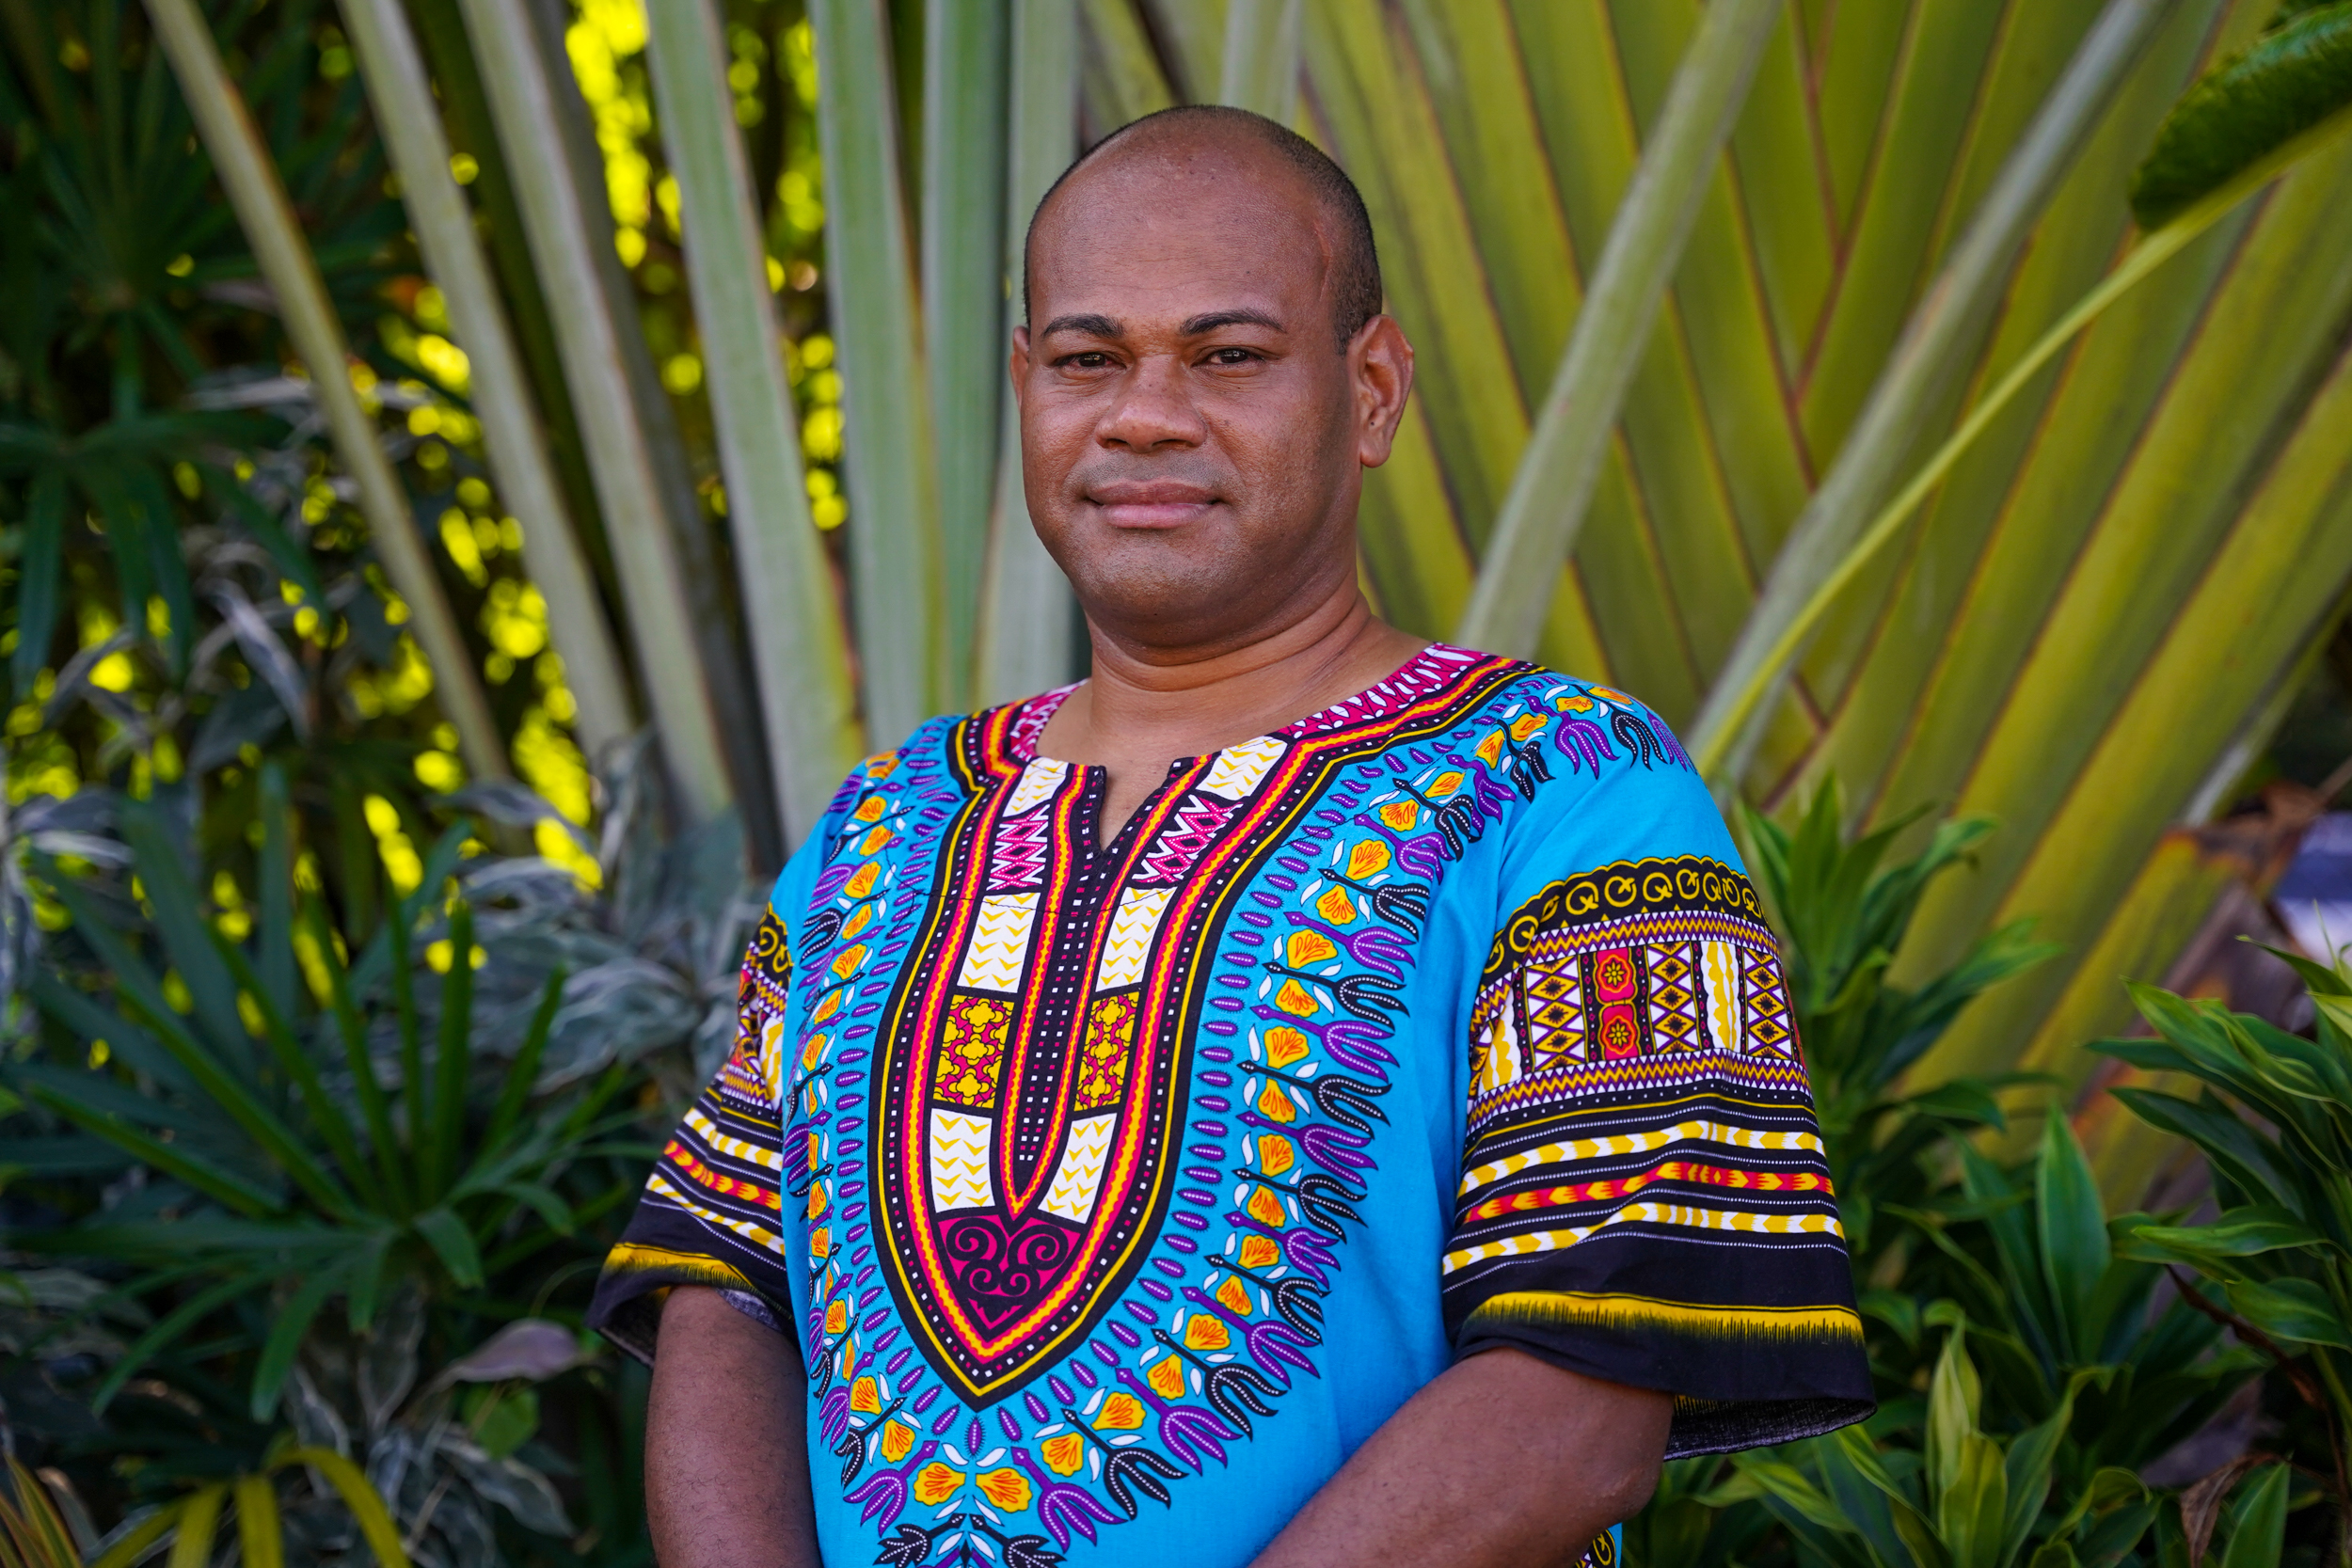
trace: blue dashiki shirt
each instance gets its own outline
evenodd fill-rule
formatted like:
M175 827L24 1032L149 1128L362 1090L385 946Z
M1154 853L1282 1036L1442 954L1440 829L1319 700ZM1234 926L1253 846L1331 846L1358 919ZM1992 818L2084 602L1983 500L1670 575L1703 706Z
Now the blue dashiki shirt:
M1523 663L1438 645L1359 697L1212 755L1183 760L1106 847L1096 841L1106 772L1037 755L1036 741L1063 692L924 727L901 750L861 766L782 877L744 968L736 1053L673 1136L601 1280L591 1322L647 1359L668 1286L714 1285L797 1336L809 1373L808 1449L826 1561L1040 1568L1056 1562L1242 1568L1406 1399L1460 1356L1504 1344L1586 1374L1674 1393L1673 1456L1802 1438L1867 1415L1870 1395L1847 1262L1775 947L1719 815L1667 727L1627 696Z

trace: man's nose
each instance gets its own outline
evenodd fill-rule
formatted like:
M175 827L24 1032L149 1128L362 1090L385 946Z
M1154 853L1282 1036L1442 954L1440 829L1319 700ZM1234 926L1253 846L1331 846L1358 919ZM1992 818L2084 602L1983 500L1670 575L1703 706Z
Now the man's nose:
M1206 437L1206 425L1189 396L1180 361L1173 356L1152 356L1141 358L1121 381L1109 408L1097 427L1099 443L1145 452L1165 446L1199 446Z

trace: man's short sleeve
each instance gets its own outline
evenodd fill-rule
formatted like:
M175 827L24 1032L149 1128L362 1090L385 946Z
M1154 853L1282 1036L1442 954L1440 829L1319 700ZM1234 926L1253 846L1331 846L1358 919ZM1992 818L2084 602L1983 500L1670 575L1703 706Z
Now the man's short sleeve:
M1572 775L1538 793L1556 801L1512 847L1498 921L1470 1013L1469 1100L1462 1177L1443 1269L1446 1319L1459 1355L1508 1344L1581 1373L1677 1395L1669 1458L1782 1442L1840 1427L1870 1412L1869 1381L1842 1235L1776 947L1718 814L1675 745L1597 761L1592 784Z
M739 986L739 1018L734 1050L663 1147L630 1223L604 1264L588 1323L640 1360L652 1361L660 1305L671 1287L694 1284L758 1297L778 1322L790 1321L789 1271L780 1227L785 1188L792 1184L783 1142L780 1099L783 1022L792 966L786 927L771 911L750 942Z

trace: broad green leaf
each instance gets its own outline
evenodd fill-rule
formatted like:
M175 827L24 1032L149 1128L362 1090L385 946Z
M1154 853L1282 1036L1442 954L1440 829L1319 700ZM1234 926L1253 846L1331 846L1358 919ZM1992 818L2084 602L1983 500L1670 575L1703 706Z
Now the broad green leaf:
M448 1271L453 1280L461 1288L479 1288L485 1279L484 1264L473 1238L464 1222L448 1208L435 1208L418 1215L414 1224Z
M2232 1309L2275 1339L2352 1350L2352 1325L2347 1325L2326 1289L2312 1281L2289 1276L2265 1282L2236 1281L2224 1287Z
M2270 31L2250 49L2224 63L2185 96L2168 119L2131 189L2132 211L2143 229L2157 228L2258 160L2352 105L2352 7L2318 5Z
M2109 1262L2110 1249L2099 1191L2068 1118L2056 1108L2048 1115L2035 1178L2035 1206L2042 1271L2058 1319L2058 1333L2074 1346L2073 1363L2090 1360L2105 1324L2090 1322L2093 1296Z
M154 1544L180 1522L182 1516L180 1508L156 1510L91 1563L88 1568L129 1568L147 1555Z
M1965 1327L1955 1325L1947 1337L1931 1379L1926 1449L1927 1477L1931 1497L1940 1498L1960 1484L1971 1439L1977 1435L1980 1390L1979 1376L1965 1351Z
M2325 1245L2327 1241L2282 1208L2265 1205L2230 1210L2212 1224L2189 1227L2140 1226L2132 1234L2157 1248L2174 1245L2196 1252L2230 1257L2252 1256L2284 1248Z
M1740 1474L1765 1494L1779 1499L1808 1520L1824 1528L1842 1533L1851 1529L1851 1525L1831 1498L1815 1486L1796 1465L1757 1453L1742 1453L1734 1460Z
M1935 1514L1938 1537L1949 1554L1953 1568L2006 1568L2005 1544L2009 1509L2009 1485L2002 1449L1993 1439L1972 1431L1963 1438L1957 1469L1950 1483L1938 1495Z
M2280 1465L2267 1466L2233 1510L2233 1530L2218 1568L2275 1568L2280 1560L2288 1503L2289 1466Z

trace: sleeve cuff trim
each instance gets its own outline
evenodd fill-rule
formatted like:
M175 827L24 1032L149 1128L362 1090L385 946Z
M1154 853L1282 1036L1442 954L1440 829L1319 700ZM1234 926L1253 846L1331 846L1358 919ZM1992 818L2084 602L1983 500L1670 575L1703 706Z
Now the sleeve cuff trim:
M1858 1314L1848 1307L1737 1307L1684 1303L1621 1293L1540 1291L1511 1291L1489 1297L1471 1313L1464 1334L1505 1323L1552 1329L1598 1328L1666 1331L1683 1338L1777 1342L1802 1341L1861 1345L1864 1337Z

